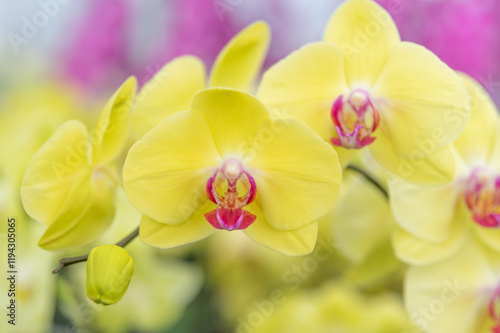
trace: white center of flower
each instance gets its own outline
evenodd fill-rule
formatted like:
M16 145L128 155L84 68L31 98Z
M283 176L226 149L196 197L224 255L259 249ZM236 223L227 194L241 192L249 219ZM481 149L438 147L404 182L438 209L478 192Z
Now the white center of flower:
M228 178L234 178L238 177L241 171L241 167L239 162L235 160L228 160L225 167L225 173Z
M360 91L355 91L351 96L351 102L354 107L358 109L360 108L367 103L367 99L366 94Z

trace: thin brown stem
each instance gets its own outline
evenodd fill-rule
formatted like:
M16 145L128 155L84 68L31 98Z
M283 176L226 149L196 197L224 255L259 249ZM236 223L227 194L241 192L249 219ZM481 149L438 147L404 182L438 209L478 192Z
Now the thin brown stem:
M57 261L59 264L57 268L52 271L53 274L57 274L59 272L66 266L67 266L80 262L87 261L88 257L88 253L87 255L77 256L73 257L63 258Z
M374 178L366 172L360 168L356 166L352 165L350 165L346 167L348 169L356 172L363 176L364 178L380 190L380 191L387 199L389 196L387 190Z
M115 244L116 245L122 247L124 247L129 243L135 238L139 235L139 227L137 227L137 228L124 238Z
M59 265L58 266L58 267L51 272L54 274L56 274L60 272L64 267L77 263L87 261L88 257L88 254L84 255L78 256L73 257L63 258L57 261ZM139 235L139 227L138 227L134 230L124 238L116 243L115 245L122 247L124 247Z

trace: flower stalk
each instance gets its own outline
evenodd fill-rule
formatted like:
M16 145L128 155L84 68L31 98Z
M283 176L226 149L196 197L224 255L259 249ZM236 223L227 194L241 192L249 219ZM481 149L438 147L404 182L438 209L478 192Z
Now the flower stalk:
M63 258L57 261L59 264L57 268L52 271L52 274L56 274L60 272L64 267L77 263L87 261L88 257L88 254L84 255L78 256L73 257ZM139 235L139 227L135 229L129 234L121 240L114 244L121 247L125 247L127 245L134 239Z

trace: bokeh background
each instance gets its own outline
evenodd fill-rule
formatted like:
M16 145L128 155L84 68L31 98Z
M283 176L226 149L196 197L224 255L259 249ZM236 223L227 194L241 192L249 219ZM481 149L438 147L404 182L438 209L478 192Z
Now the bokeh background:
M18 220L19 282L17 328L0 325L2 332L273 332L273 325L286 325L287 318L299 316L306 322L337 321L336 327L345 327L347 332L365 332L358 322L374 323L385 315L376 312L384 308L403 327L408 324L401 303L401 277L405 268L394 259L381 268L376 256L339 252L336 241L328 237L330 228L326 220L324 237L313 254L303 258L288 258L260 247L240 237L217 236L198 244L167 251L150 249L135 241L129 248L136 261L136 273L126 296L117 305L107 308L92 305L84 296L84 265L74 265L56 276L50 274L56 259L66 255L85 253L90 247L71 253L48 253L36 247L42 228L24 214L19 197L19 186L31 157L60 124L75 117L90 125L94 123L102 105L115 89L130 75L136 75L141 85L148 81L164 64L179 55L192 54L204 59L208 69L223 45L242 28L257 20L266 20L272 28L272 42L265 69L305 43L321 40L326 22L341 1L336 0L48 0L0 1L0 215L2 222L13 215ZM500 3L496 0L378 0L394 18L403 40L419 43L433 51L452 68L469 74L481 83L500 105ZM117 200L119 213L111 230L99 240L99 244L115 242L134 228L140 217L120 194ZM0 258L5 258L5 231L2 225ZM2 309L7 294L1 289ZM391 217L388 209L383 219L390 222ZM378 249L386 257L387 247ZM353 176L348 181L361 182Z

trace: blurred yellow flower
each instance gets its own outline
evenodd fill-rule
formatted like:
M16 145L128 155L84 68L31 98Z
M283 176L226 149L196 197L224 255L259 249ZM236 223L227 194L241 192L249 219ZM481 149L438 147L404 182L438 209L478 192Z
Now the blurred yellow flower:
M224 319L232 326L237 323L241 314L254 310L260 306L261 301L275 295L277 286L285 295L300 288L314 286L323 281L342 274L344 268L343 261L337 254L333 245L321 238L321 225L318 219L319 228L318 233L318 240L313 252L304 256L285 257L280 253L259 245L241 233L216 233L207 240L208 245L205 251L207 255L208 284L212 286L217 295L219 311Z
M308 44L279 62L265 73L257 95L276 117L284 116L299 119L316 131L326 142L330 142L335 146L343 167L349 163L357 150L366 147L381 166L393 174L412 182L424 184L444 184L452 179L454 171L452 154L447 146L459 136L469 117L470 101L466 88L458 76L432 53L423 47L412 43L401 41L396 27L390 16L382 7L370 0L349 0L339 7L326 27L323 42Z
M18 193L22 178L30 161L37 150L53 133L57 127L67 120L79 115L80 110L75 106L80 102L73 91L59 83L46 79L42 83L31 77L28 81L23 80L5 91L5 96L0 102L0 177L16 186L17 192L14 197L18 198Z
M141 240L147 244L163 248L170 248L199 240L211 234L217 229L235 230L242 229L254 241L289 255L301 255L311 252L316 242L317 232L316 219L327 213L334 203L338 194L341 172L336 153L331 146L323 142L319 136L299 121L271 119L265 107L255 98L243 92L227 88L210 88L199 92L194 96L190 110L176 113L159 124L132 147L125 162L123 174L125 191L131 203L144 214L141 221L140 234Z
M324 333L338 332L347 333L386 333L417 332L410 322L399 299L396 295L388 294L371 297L365 296L346 284L330 283L311 291L300 291L290 296L283 296L276 308L262 308L260 312L255 310L247 315L245 320L241 321L237 333L251 332L260 333L301 333L305 332Z
M462 247L467 235L471 233L493 250L500 253L500 184L500 117L495 106L486 92L478 83L468 76L461 74L472 98L472 107L470 120L459 139L452 145L457 167L454 181L444 186L432 187L423 187L396 179L390 180L391 206L400 227L394 234L393 242L399 258L413 265L427 264L450 257Z
M500 325L500 315L498 307L500 300L500 256L479 241L472 235L468 235L459 251L448 259L428 265L411 267L408 272L405 283L405 301L407 309L413 321L425 332L432 333L452 332L457 333L486 333L497 332ZM497 327L497 331L492 331L493 327Z
M345 170L340 195L329 220L332 230L333 242L340 253L350 262L352 267L345 270L345 276L352 283L366 287L387 283L387 279L400 273L404 266L395 256L391 242L391 237L396 223L390 208L388 199L382 192L367 181L364 177L353 171Z
M13 326L6 320L0 323L0 332L23 333L27 332L42 333L49 331L54 317L56 300L55 301L56 280L49 274L43 274L56 261L54 254L42 250L35 244L43 232L43 227L28 217L23 210L19 194L19 190L23 175L34 153L50 136L58 126L71 117L77 116L78 110L73 106L78 104L73 91L67 87L46 78L41 82L35 78L25 79L25 73L16 78L20 81L7 88L0 103L0 220L5 221L15 218L16 237L15 262L17 274L15 297L17 309L30 314L30 320L23 320L17 317ZM7 244L7 228L0 228L0 244ZM0 300L4 304L10 304L9 292L1 292ZM10 282L4 278L0 286L1 291L10 289ZM0 256L7 258L7 246L0 246Z
M211 74L207 84L204 64L199 58L190 55L178 57L165 65L141 90L138 94L134 105L132 125L135 134L139 138L167 117L177 112L189 109L193 95L198 91L207 87L226 87L251 92L254 88L254 82L258 75L267 52L270 40L270 31L268 25L262 21L258 21L245 28L229 41L219 54L212 68Z
M33 158L25 174L21 188L21 196L25 210L30 216L48 227L38 244L44 249L53 250L77 246L89 243L97 237L109 226L114 214L113 193L118 178L115 161L129 136L129 111L136 89L136 80L132 77L123 84L108 102L100 116L95 130L89 133L81 122L74 120L68 121L61 125L52 136L38 151Z
M16 273L14 281L9 281L10 274L0 282L0 301L8 307L11 303L11 299L15 299L15 317L9 317L9 308L5 319L0 324L0 332L23 333L27 332L40 333L47 333L50 329L55 311L55 300L56 280L46 271L55 261L54 254L44 251L36 246L36 240L41 234L41 226L27 217L20 209L16 210L14 205L9 205L0 207L0 210L7 209L11 221L15 216L15 241L16 245L15 252L15 269ZM8 244L7 234L2 231L0 233L0 255L5 258L9 257L6 244ZM22 320L21 313L30 313L30 320ZM11 288L10 283L15 282L15 288ZM13 319L14 326L7 321ZM1 266L6 270L8 265Z

